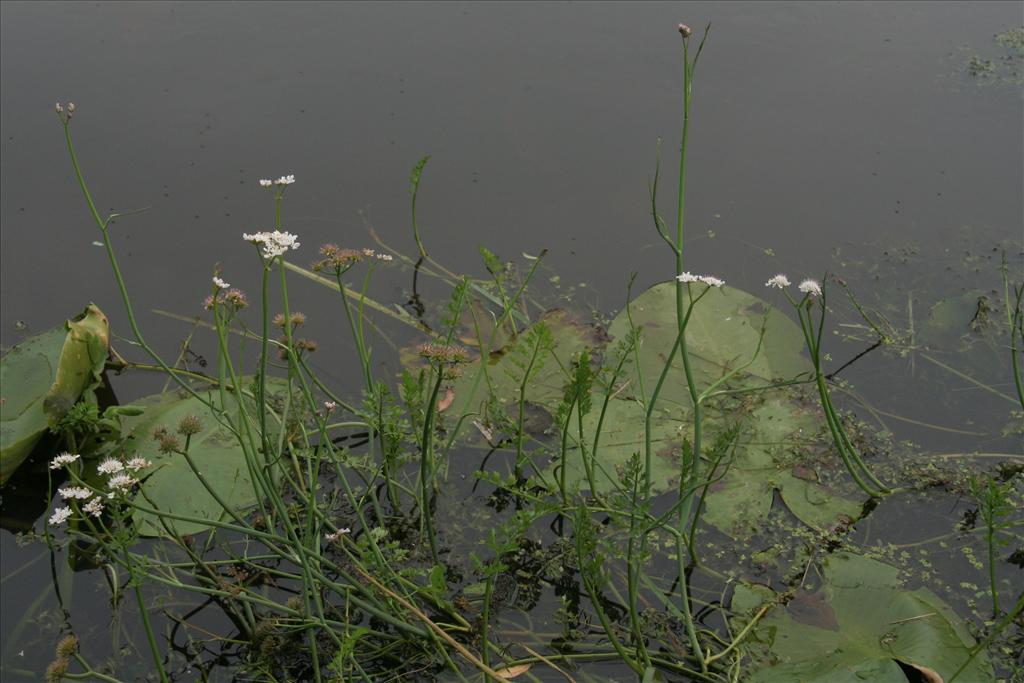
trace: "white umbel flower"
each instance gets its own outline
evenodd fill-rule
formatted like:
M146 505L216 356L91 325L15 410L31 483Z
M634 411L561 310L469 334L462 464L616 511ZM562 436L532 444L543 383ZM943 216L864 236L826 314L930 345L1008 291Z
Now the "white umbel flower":
M125 473L121 473L110 478L108 484L113 492L125 494L129 492L134 485L138 483L138 480L130 475Z
M50 464L50 469L59 469L79 459L79 454L73 454L68 452L64 452L54 457Z
M244 233L242 238L247 241L261 246L263 258L272 259L283 254L290 249L295 250L300 246L297 235L276 230L272 232L261 232L252 234Z
M91 490L85 487L67 487L58 489L58 493L66 500L74 500L72 499L84 500L89 498L93 495Z
M288 175L282 176L277 179L273 181L275 185L289 185L295 183L295 177L292 173Z
M677 280L684 283L700 282L710 287L720 287L724 285L724 280L711 276L703 275L696 275L689 272L684 272L676 277Z
M144 469L152 465L150 461L142 457L134 457L128 461L125 465L127 469L136 472L142 469Z
M719 288L725 284L724 280L711 276L701 276L700 281L709 286Z
M119 460L112 458L107 458L97 466L97 472L104 475L110 475L115 474L124 470L124 464Z
M219 289L223 290L230 288L230 284L221 279L220 277L214 276L212 279L213 284Z
M330 543L335 542L340 539L344 535L350 533L350 529L346 527L347 528L341 528L336 531L337 532L325 534L325 539Z
M49 519L49 524L54 525L64 524L72 515L72 509L69 507L59 507L61 508L56 508L53 514Z
M265 187L270 187L273 185L273 181L269 179L260 179L259 182L260 186Z
M83 510L87 513L95 517L100 517L104 508L104 504L102 498L98 497L97 496L83 506Z
M812 279L804 279L799 286L799 291L813 296L822 297L822 290L820 284L816 281Z
M765 284L766 287L772 287L780 289L783 289L787 287L791 284L786 275L780 273L769 279Z

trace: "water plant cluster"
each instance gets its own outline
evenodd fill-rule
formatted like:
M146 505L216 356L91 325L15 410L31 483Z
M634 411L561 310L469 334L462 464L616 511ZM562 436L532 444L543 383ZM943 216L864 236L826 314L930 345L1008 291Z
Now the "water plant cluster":
M831 302L837 291L862 315L858 332L897 353L914 345L830 275L767 273L760 295L727 286L719 274L695 274L685 249L686 158L695 78L707 36L681 24L682 130L674 221L665 220L659 203L660 163L650 185L651 220L672 265L668 280L634 296L631 284L621 311L602 326L567 309L547 309L533 291L543 253L516 267L481 247L486 278L454 273L430 254L416 218L416 201L429 158L416 164L409 184L415 259L381 243L370 249L323 244L308 269L294 260L311 249L285 230L284 200L296 176L259 181L274 209L271 229L241 235L262 278L259 293L231 287L232 273L212 273L203 325L215 341L216 356L207 367L191 368L159 355L141 331L113 243L117 213L103 217L91 196L71 139L75 105L56 105L70 160L119 287L132 350L113 346L108 317L94 304L65 325L21 343L4 358L2 481L43 459L52 507L43 524L42 540L71 550L82 566L103 567L114 603L135 602L141 630L137 679L180 680L214 648L235 653L239 680L296 681L478 680L881 681L988 681L1022 674L1018 660L1024 594L1000 566L1022 538L1020 454L1008 454L1000 471L911 466L879 455L892 446L840 409L844 383L827 369ZM927 552L871 542L857 529L875 510L937 487L977 501L974 520L934 541L941 549L961 540L976 575L956 585L930 568ZM310 364L319 343L302 335L306 320L288 291L295 276L332 290L351 339L359 388L331 386ZM1005 268L1000 300L988 299L984 329L1011 374L1011 387L988 388L1004 397L1009 426L1024 418L1024 289ZM415 294L408 308L391 308L370 296L376 270L399 266L449 289L448 301L435 312ZM57 645L46 679L129 681L67 632ZM168 390L122 406L101 400L101 389L114 372L161 372ZM373 332L381 320L409 331L398 381L374 363ZM193 610L153 609L153 592L170 592L191 607L216 609L218 633L190 621ZM167 621L184 632L188 661L173 656ZM953 604L967 590L977 620Z

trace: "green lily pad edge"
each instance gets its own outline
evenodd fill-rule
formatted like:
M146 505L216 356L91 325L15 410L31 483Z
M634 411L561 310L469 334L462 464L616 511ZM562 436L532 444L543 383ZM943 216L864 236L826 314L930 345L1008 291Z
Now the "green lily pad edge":
M956 679L960 683L981 683L995 680L992 666L985 653L971 654L976 644L959 617L942 600L925 587L907 591L900 580L898 568L873 559L841 552L823 560L820 587L800 591L785 605L772 606L744 642L743 649L752 661L754 683L838 683L872 681L879 683L907 683L906 666L934 677L928 680L948 681L962 668ZM779 599L769 588L743 582L736 587L731 605L737 628L742 628L765 603Z

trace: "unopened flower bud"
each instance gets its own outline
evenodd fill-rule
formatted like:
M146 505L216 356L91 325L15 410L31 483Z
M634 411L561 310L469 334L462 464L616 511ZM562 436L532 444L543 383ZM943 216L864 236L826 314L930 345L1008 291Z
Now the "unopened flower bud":
M69 102L67 106L67 109L69 113L73 113L75 111L76 107L76 106L73 102Z
M686 24L681 23L678 25L678 29L683 38L689 38L692 34L692 29Z
M55 109L56 113L61 114L64 110L62 106L58 101L55 105Z

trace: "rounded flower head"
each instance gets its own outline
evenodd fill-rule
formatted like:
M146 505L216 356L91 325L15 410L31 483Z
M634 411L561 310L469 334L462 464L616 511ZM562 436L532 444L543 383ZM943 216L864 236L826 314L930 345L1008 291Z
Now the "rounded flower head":
M65 658L73 656L78 651L79 641L77 637L74 634L63 637L58 643L56 647L56 658Z
M259 183L261 187L270 187L273 185L273 181L269 179L261 179L260 178Z
M818 297L822 297L822 290L820 284L816 281L812 279L805 279L800 284L798 288L803 293Z
M292 173L288 175L282 176L277 179L273 181L275 185L289 185L295 183L295 177Z
M112 458L107 458L97 466L97 473L105 475L110 475L115 474L124 470L124 464L119 460Z
M216 289L222 290L230 288L230 284L221 279L220 277L214 276L212 279L213 284L218 288Z
M774 287L779 289L783 289L787 287L791 284L786 275L780 273L769 279L765 284L766 287Z
M464 363L468 361L468 352L465 348L455 345L432 343L420 344L417 350L419 355L431 361L442 363L455 364Z
M683 38L689 38L692 34L692 30L687 24L680 23L678 26L678 30L680 34L681 34Z

